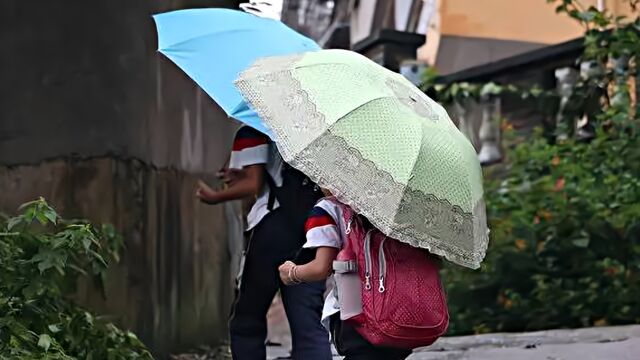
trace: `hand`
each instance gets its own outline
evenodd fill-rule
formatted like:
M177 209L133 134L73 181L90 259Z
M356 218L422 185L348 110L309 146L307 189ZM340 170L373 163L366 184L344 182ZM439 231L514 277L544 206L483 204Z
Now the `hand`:
M218 202L214 200L215 196L215 191L205 183L201 180L199 180L198 183L196 193L196 197L197 197L203 202L209 204L215 204Z
M293 277L294 268L296 267L296 264L290 261L287 261L284 263L278 268L281 281L286 285L292 285L296 284L296 282Z
M223 168L217 174L218 178L219 178L228 186L232 186L236 183L241 179L243 175L243 171L241 169L237 169Z

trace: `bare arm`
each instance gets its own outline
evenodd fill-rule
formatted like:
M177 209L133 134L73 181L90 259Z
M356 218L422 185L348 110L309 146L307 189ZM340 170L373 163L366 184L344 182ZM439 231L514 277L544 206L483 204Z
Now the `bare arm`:
M264 164L258 164L245 167L235 181L227 188L219 191L215 191L201 181L200 180L196 194L204 203L213 204L257 196L262 188L264 183Z
M280 276L282 280L287 286L298 282L312 282L324 280L330 276L332 272L332 266L333 262L336 258L339 251L337 248L329 247L319 247L316 252L315 259L304 265L297 265L290 261L286 262L279 267Z
M228 155L228 156L223 166L218 170L217 174L216 174L218 178L222 179L224 182L228 184L229 180L230 179L227 179L228 174L230 171L234 171L237 175L237 173L243 171L241 170L233 169L229 169L229 167L231 155Z

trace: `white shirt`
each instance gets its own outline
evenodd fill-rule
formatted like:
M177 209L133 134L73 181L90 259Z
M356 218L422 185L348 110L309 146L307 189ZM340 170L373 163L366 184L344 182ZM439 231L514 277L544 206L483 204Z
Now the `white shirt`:
M331 201L322 198L313 209L305 225L306 241L303 248L330 247L342 249L346 232L346 226L340 206ZM338 301L335 290L333 288L325 299L321 321L324 326L329 330L329 318L340 311Z
M234 139L233 148L228 166L233 169L241 169L248 166L261 164L265 165L267 172L273 180L276 186L282 186L282 173L283 161L275 145L267 136L256 130L247 126L243 126L238 130ZM247 230L253 229L269 212L268 208L269 190L268 184L265 180L264 186L247 216ZM273 209L280 207L276 199Z

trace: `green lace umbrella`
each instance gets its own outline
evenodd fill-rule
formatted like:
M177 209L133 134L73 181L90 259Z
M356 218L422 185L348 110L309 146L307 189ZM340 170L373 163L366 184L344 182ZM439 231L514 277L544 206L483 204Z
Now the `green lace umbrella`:
M482 183L482 171L474 147L456 127L441 106L429 98L402 76L385 69L357 53L341 50L323 50L292 56L262 58L241 74L236 84L244 97L271 129L283 158L363 215L388 236L416 247L424 248L460 265L477 269L485 255L488 238Z

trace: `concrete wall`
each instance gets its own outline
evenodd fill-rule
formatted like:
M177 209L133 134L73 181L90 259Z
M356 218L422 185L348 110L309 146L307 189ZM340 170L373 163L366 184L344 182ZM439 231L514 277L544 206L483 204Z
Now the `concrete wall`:
M441 38L469 38L484 39L494 41L494 48L501 52L510 52L514 48L514 44L518 47L526 47L530 44L556 44L583 36L584 30L579 23L564 14L556 14L555 9L557 4L550 4L542 0L485 0L481 1L463 0L437 0L437 13L427 34L427 44L419 51L419 58L429 62L449 63L453 61L464 61L457 58L451 58L451 52L442 53L448 45L442 43ZM636 16L626 0L604 0L606 10L614 14L632 17ZM586 7L597 5L598 0L584 0L580 2ZM505 47L498 47L502 43ZM455 44L459 46L464 44Z
M443 35L439 40L439 46L437 59L435 66L439 74L446 75L472 67L486 64L537 49L546 46L543 44L531 43L525 42L484 38L453 36L448 35Z
M583 31L578 23L563 15L557 15L553 4L538 0L520 0L516 1L502 0L486 0L481 2L464 0L446 0L441 2L440 10L441 16L441 34L446 35L469 36L495 39L523 41L537 43L557 43L581 36ZM589 0L585 2L596 2Z
M226 159L235 125L175 66L155 52L156 40L151 14L172 9L196 6L231 6L235 1L107 0L55 0L49 1L7 0L0 3L0 39L3 45L0 62L0 211L12 213L19 204L43 195L66 217L85 217L97 222L112 222L125 236L128 249L120 266L111 272L105 301L87 285L79 294L82 301L99 310L113 315L116 321L134 330L159 354L199 344L217 344L226 337L226 320L232 294L230 264L238 250L228 244L242 240L239 205L209 207L198 204L193 195L197 179L212 174Z

